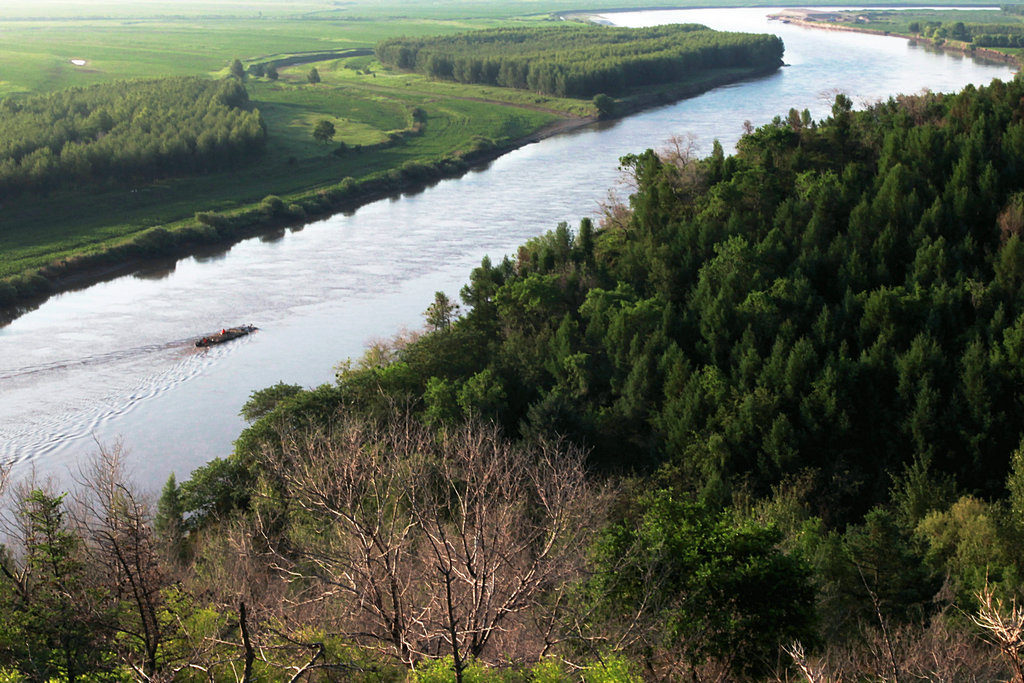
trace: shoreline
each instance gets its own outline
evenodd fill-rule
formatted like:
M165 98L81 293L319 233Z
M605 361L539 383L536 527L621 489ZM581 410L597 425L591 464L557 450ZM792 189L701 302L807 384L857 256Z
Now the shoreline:
M27 291L19 291L0 307L0 328L41 306L52 296L77 290L135 273L149 266L190 257L206 249L226 249L244 240L278 230L303 226L337 214L356 210L373 202L424 189L443 180L458 178L524 146L555 136L575 131L601 121L616 121L642 111L697 96L718 87L769 75L784 66L779 64L730 74L713 74L695 82L628 97L618 101L616 115L607 117L569 117L552 123L530 134L489 149L472 152L454 160L447 158L435 162L434 176L426 178L403 178L397 182L387 174L358 181L353 192L336 196L329 190L310 190L300 196L312 195L299 205L302 214L274 213L268 216L257 203L232 216L212 215L209 223L195 222L171 229L160 226L148 229L128 242L56 262L20 276Z
M952 44L944 38L942 43L937 43L935 39L914 35L815 20L803 18L797 14L788 14L783 12L778 14L768 15L768 19L791 24L805 28L833 31L841 31L889 37L903 38L914 43L927 44L939 50L961 54L968 56L976 56L993 61L1009 64L1020 68L1024 67L1024 61L1020 58L986 47L973 47L968 44Z

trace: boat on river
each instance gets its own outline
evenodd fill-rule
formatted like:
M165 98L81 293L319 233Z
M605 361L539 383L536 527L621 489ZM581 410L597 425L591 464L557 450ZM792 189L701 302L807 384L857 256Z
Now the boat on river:
M195 346L201 348L219 344L247 335L258 329L252 325L241 326L228 328L223 329L219 332L204 336L195 341Z

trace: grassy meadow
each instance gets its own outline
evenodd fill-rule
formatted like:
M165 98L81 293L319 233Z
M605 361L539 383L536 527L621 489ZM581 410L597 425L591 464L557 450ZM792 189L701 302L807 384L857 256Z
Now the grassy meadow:
M155 226L176 227L194 223L196 211L235 211L275 194L289 200L333 186L346 178L360 180L413 162L430 163L474 148L481 139L500 145L532 133L561 117L593 115L591 103L542 97L527 93L432 82L420 76L385 71L370 55L280 67L278 81L252 77L245 80L252 106L259 109L268 128L267 153L243 168L191 178L175 178L128 190L54 192L45 198L31 197L2 201L4 216L0 237L0 278L20 275L80 254L105 248ZM374 46L381 38L397 35L427 35L515 23L531 23L545 18L399 18L379 14L376 18L340 18L328 3L281 3L256 1L247 3L186 3L174 6L175 16L167 16L167 5L104 3L45 3L14 18L11 6L0 7L0 97L19 97L112 80L160 76L198 75L213 78L225 77L232 58L248 65ZM311 132L322 119L335 124L336 136L328 145L315 141ZM412 111L419 106L427 115L416 135L406 135L413 125ZM323 81L310 85L306 74L315 65Z
M305 82L310 64L282 69L280 80L252 79L246 82L252 103L262 112L268 128L267 152L243 168L191 178L172 179L129 190L83 193L55 193L44 201L30 197L5 204L5 224L0 233L0 277L12 276L133 235L154 226L172 227L193 222L196 211L233 211L275 194L287 198L328 188L349 177L357 180L414 162L434 160L471 149L477 139L484 138L500 144L528 135L559 118L559 114L487 101L484 89L461 86L458 92L445 93L431 90L432 84L424 78L381 75L378 85L362 85L343 61L318 64L324 80L316 85ZM314 141L312 131L317 122L327 119L335 124L336 136L330 144ZM412 127L412 110L419 106L427 114L421 135L401 135ZM587 105L575 103L582 114ZM347 149L337 152L342 142Z
M264 0L185 2L43 0L30 4L0 2L0 98L16 98L114 80L174 76L227 77L230 62L237 58L246 66L280 64L278 81L250 76L245 82L252 106L259 109L267 126L267 152L242 168L194 177L167 179L130 189L77 191L54 190L44 197L0 198L4 218L0 230L0 278L26 277L49 265L108 249L154 227L178 228L196 225L196 213L241 211L275 194L288 205L333 188L349 177L358 182L418 164L434 165L473 151L505 146L557 121L597 114L591 101L550 97L512 89L432 81L420 75L390 71L370 56L333 57L342 51L371 48L386 37L433 35L500 26L530 25L559 20L553 13L580 7L560 0L448 0L437 3L358 0L344 2ZM335 139L326 144L315 141L311 131L323 119L335 125ZM594 0L593 9L650 5L649 0ZM315 65L322 82L311 85L306 76ZM425 112L425 121L413 122L414 109Z

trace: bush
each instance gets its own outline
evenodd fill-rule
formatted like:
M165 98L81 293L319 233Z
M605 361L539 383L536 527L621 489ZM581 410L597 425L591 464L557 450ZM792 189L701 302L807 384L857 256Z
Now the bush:
M521 683L524 679L517 671L505 671L485 666L476 661L470 661L463 672L463 683ZM455 683L457 679L454 671L452 656L430 661L422 665L416 670L413 680L417 683Z
M284 201L278 196L274 195L269 195L260 202L259 209L264 216L271 217L275 217L284 213L285 209Z
M202 225L217 228L221 227L225 225L225 217L215 212L209 212L197 211L195 214L195 219Z
M164 254L175 245L176 238L167 228L157 227L143 232L133 239L130 246L137 252L147 256Z
M636 667L629 661L621 657L613 656L605 658L600 662L588 666L583 673L583 682L588 683L642 683L643 679L636 671Z
M599 93L593 97L593 103L597 110L600 117L602 118L606 118L614 114L616 103L613 98L603 93Z
M17 288L10 282L6 280L0 282L0 306L8 306L13 304L17 298Z

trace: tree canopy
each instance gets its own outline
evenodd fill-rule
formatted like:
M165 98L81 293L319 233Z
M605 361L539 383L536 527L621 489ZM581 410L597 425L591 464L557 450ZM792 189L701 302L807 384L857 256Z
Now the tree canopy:
M248 107L248 93L238 80L211 81L194 78L169 78L144 81L123 81L22 98L9 97L0 100L0 197L42 192L61 187L97 184L125 184L225 167L263 148L266 132L259 112Z
M558 96L589 98L600 93L619 95L631 88L683 81L709 69L728 67L775 67L781 65L783 46L781 39L771 35L718 32L696 24L679 24L637 29L573 23L529 28L500 28L439 37L387 39L376 46L376 53L381 62L444 80L527 89Z

